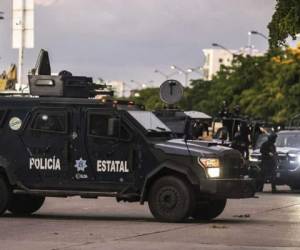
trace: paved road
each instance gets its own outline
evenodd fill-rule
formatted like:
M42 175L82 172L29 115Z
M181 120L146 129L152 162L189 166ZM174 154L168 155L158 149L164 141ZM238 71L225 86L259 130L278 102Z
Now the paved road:
M141 206L137 204L121 203L116 203L114 199L108 198L100 198L96 200L88 200L77 198L48 198L42 209L33 216L25 218L15 218L8 214L0 219L0 250L87 250L112 249L116 250L181 249L187 250L196 249L228 249L232 250L239 249L300 249L300 193L293 193L285 189L277 194L272 194L268 191L258 194L259 199L230 200L224 212L218 219L208 223L196 223L192 221L178 224L157 222L152 218L147 206Z

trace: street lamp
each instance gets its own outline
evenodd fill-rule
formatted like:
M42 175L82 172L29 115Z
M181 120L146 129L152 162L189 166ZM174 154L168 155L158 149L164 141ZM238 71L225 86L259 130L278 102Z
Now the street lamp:
M157 73L161 75L166 78L167 81L170 77L171 77L177 74L178 72L173 73L169 74L167 74L157 69L156 70L155 68L154 73Z
M189 73L191 73L187 70L185 70L175 65L171 65L170 68L174 70L178 70L176 71L180 74L184 74L185 76L185 87L188 87Z
M251 31L247 34L253 35L257 35L262 37L267 40L268 40L268 37L262 33L254 30Z
M226 51L234 56L236 55L231 51L222 45L221 45L217 43L212 43L213 48L214 47L218 47Z
M253 35L257 35L267 40L268 42L268 40L267 36L260 32L253 30L251 31L249 31L248 34L248 46L250 53L251 56L252 52L252 48L253 48L251 44L251 36Z
M201 74L202 74L203 69L204 68L200 66L198 67L192 68L188 68L186 71L190 73L195 72Z

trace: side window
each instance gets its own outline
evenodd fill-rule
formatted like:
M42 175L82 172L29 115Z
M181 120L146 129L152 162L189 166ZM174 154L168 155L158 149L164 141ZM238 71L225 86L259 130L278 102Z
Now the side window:
M103 114L90 114L89 119L89 135L94 136L103 137L107 137L118 138L120 134L120 123L118 118L111 116L113 115Z
M35 130L43 131L48 132L59 132L61 133L66 132L67 128L66 121L67 121L66 117L66 113L62 113L50 111L44 111L46 112L41 112L36 115L32 124L32 129Z

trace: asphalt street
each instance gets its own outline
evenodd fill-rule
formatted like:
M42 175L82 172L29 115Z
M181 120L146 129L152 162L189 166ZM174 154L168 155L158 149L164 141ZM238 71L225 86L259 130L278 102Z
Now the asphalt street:
M85 250L114 249L118 250L179 249L189 250L194 249L276 249L300 249L300 193L292 192L286 187L280 187L279 193L271 194L268 186L265 192L256 194L258 198L238 200L230 200L223 214L211 222L195 222L191 220L184 223L175 224L171 223L161 223L156 221L149 212L147 204L143 205L127 203L117 203L113 198L81 199L77 197L71 198L48 198L41 210L29 217L12 217L8 212L0 220L0 250Z

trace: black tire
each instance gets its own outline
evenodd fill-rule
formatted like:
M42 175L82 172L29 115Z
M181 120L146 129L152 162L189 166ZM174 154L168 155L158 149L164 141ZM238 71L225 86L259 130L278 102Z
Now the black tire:
M220 199L216 200L202 201L196 204L195 209L192 215L193 218L199 220L211 220L215 218L221 214L224 211L227 201L226 199Z
M294 184L289 186L292 191L300 191L300 184Z
M149 193L148 198L148 204L151 212L155 218L161 221L172 222L180 222L186 219L190 214L193 209L194 200L193 193L190 188L189 184L180 178L173 176L166 176L157 180L152 186Z
M8 208L10 202L11 196L11 191L6 181L0 176L0 215L3 215Z
M14 194L11 200L10 207L9 205L8 209L12 214L17 215L29 215L35 212L40 209L43 204L45 200L45 197L39 196L35 196L24 194Z

